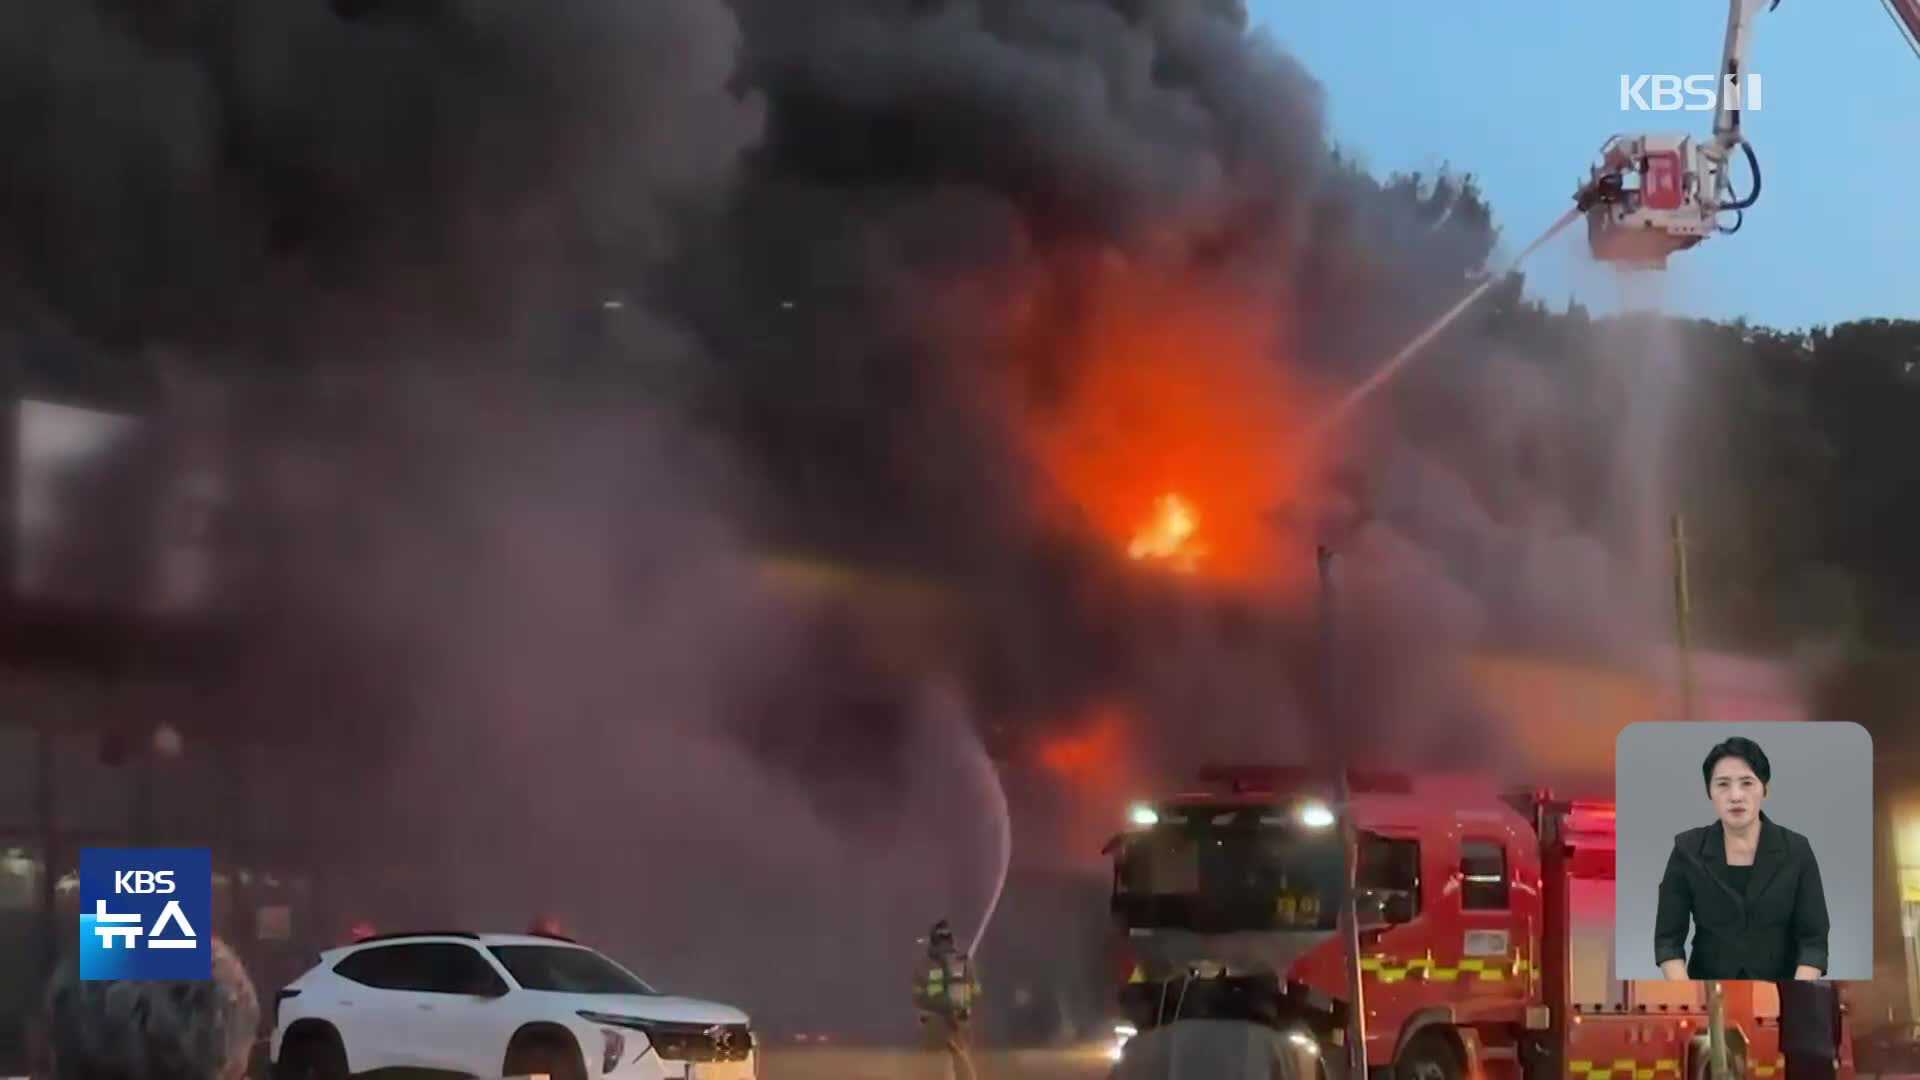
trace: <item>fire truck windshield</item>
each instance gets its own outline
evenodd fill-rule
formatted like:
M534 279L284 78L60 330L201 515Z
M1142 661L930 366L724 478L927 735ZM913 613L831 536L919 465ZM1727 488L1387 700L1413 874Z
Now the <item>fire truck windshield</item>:
M1125 837L1115 855L1112 911L1126 928L1179 928L1205 933L1276 931L1329 931L1337 928L1344 876L1344 855L1337 829L1304 827L1282 809L1258 807L1181 815Z

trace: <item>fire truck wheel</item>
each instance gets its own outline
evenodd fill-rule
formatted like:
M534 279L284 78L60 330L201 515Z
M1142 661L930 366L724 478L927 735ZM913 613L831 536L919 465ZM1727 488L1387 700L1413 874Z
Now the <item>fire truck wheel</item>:
M1459 1054L1443 1031L1431 1029L1417 1034L1406 1043L1394 1064L1393 1080L1461 1080L1464 1070Z

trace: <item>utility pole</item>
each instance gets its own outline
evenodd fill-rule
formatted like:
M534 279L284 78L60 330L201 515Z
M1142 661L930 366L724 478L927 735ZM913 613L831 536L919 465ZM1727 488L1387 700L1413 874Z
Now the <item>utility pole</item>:
M1680 718L1686 722L1695 719L1691 648L1691 604L1689 584L1687 540L1682 516L1676 515L1671 520L1671 537L1674 562L1674 592L1676 619L1679 684L1681 696Z
M1682 516L1676 514L1672 519L1672 543L1675 570L1674 585L1681 720L1690 722L1696 718L1691 649L1691 602L1689 586L1687 540ZM1708 980L1706 986L1710 1066L1711 1080L1729 1080L1723 986L1719 980Z
M1337 757L1336 803L1344 852L1345 892L1341 907L1342 933L1346 953L1349 1011L1346 1029L1348 1080L1367 1080L1365 1001L1357 899L1358 887L1358 836L1353 814L1350 769L1343 746ZM1345 731L1340 721L1336 603L1336 590L1333 575L1335 556L1331 548L1322 543L1317 550L1320 597L1320 703L1323 729Z

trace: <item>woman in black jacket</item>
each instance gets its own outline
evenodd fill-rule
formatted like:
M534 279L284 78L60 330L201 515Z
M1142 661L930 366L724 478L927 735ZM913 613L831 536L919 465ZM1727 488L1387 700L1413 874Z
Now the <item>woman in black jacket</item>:
M1770 782L1770 763L1761 748L1750 739L1735 737L1713 746L1701 768L1717 823L1678 833L1660 887L1654 932L1656 961L1666 978L1676 980L1781 980L1821 978L1828 966L1829 919L1817 863L1807 838L1772 821L1761 810ZM1686 949L1689 925L1694 929L1691 956Z

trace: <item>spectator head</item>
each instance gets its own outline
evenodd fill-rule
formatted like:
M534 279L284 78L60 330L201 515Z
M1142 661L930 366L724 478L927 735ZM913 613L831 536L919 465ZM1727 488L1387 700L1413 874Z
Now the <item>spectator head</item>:
M251 981L233 950L217 939L211 942L213 957L212 979L205 981L81 981L76 958L69 957L55 973L46 996L43 1052L51 1080L241 1080L246 1072L259 1021L259 1003Z

